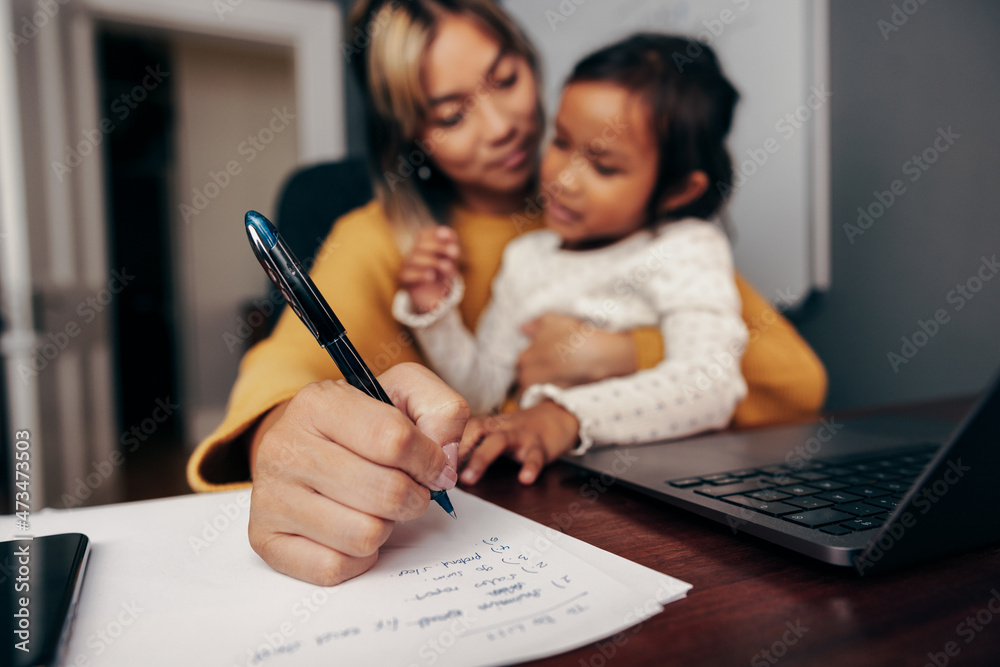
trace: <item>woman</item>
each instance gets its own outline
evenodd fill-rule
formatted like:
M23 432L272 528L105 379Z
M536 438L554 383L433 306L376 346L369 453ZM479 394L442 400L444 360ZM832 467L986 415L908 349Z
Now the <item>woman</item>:
M312 275L376 374L401 362L422 362L411 336L396 323L390 311L405 253L426 226L448 223L458 235L465 295L459 309L466 326L474 330L506 242L535 226L524 213L533 200L542 127L536 54L521 32L492 0L361 0L351 14L352 35L366 35L364 48L351 58L365 89L375 201L339 219L314 262ZM189 464L189 480L195 491L235 488L254 478L249 530L251 546L275 569L314 583L335 584L371 568L395 521L418 517L429 503L427 487L446 488L455 482L455 465L447 463L441 445L459 440L468 409L462 400L430 374L408 365L394 368L382 377L396 405L415 422L330 380L341 374L294 316L286 311L271 337L246 353L224 423L196 450ZM742 282L738 281L751 340L742 363L750 393L733 420L738 425L775 421L815 412L826 394L823 367L791 326ZM522 386L543 382L567 386L650 368L662 359L662 341L654 329L621 334L590 332L572 355L557 355L556 346L578 330L578 321L549 314L528 327L535 342L520 358L518 380Z

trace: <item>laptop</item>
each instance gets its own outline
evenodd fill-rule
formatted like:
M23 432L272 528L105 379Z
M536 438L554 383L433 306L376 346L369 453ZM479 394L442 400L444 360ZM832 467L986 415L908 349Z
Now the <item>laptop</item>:
M617 483L728 526L735 532L751 535L834 565L853 567L861 576L1000 542L1000 374L960 423L886 416L849 419L828 416L814 423L714 433L677 441L593 449L582 456L562 459L609 484Z

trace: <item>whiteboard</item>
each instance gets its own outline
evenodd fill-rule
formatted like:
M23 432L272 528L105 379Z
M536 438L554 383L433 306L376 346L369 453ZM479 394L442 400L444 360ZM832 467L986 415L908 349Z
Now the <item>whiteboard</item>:
M546 110L553 116L564 80L580 57L636 31L672 32L697 37L712 46L741 96L730 140L736 183L728 211L737 268L772 302L788 307L803 301L811 289L825 289L829 283L829 133L828 14L826 2L791 2L784 0L507 0L503 4L522 26L542 56Z

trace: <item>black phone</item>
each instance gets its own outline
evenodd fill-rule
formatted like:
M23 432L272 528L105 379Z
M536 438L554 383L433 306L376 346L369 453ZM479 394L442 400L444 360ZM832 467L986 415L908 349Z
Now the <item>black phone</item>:
M0 643L0 664L15 667L48 667L60 664L70 635L90 552L90 540L80 532L0 541L0 611L6 631Z

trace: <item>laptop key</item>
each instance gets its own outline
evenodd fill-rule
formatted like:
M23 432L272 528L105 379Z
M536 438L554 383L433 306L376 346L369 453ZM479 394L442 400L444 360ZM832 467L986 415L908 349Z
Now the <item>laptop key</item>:
M837 536L847 534L855 532L851 529L837 524L833 524L831 525L824 526L819 529L822 532Z
M881 513L885 510L862 502L855 502L837 505L834 509L848 513L857 516L868 516Z
M743 469L729 472L728 475L732 477L743 478L752 476L757 475L759 471L755 469Z
M776 491L778 490L770 489L745 494L752 498L763 501L768 502L783 500L791 497L790 495Z
M810 485L826 491L833 491L845 488L849 486L848 484L844 484L833 480L823 480L811 482Z
M819 493L816 497L836 503L844 503L857 501L862 499L862 496L858 496L844 491L831 491L833 492Z
M791 498L786 501L789 504L805 509L814 509L828 507L834 504L832 501L822 499L816 496L807 496L803 497L799 497Z
M884 518L878 517L857 517L850 521L845 522L841 525L848 527L855 531L862 531L876 528L880 526L884 523Z
M869 487L853 487L842 490L843 493L848 493L853 494L867 498L872 498L890 495L891 492L877 487L867 486Z
M809 527L816 527L828 524L845 522L854 519L852 515L829 508L823 508L809 511L783 515L782 518L795 523Z
M877 484L877 486L890 491L900 492L904 492L908 490L910 486L910 484L897 481L885 481Z
M892 497L883 497L879 498L875 498L865 499L864 503L880 509L882 511L887 510L892 511L898 506L899 500Z
M874 483L876 481L872 475L849 475L847 476L839 477L837 481L839 481L849 485L860 486Z
M779 487L778 486L777 491L797 496L804 496L818 493L818 489L802 484L796 484L794 485L790 485Z
M666 482L670 485L679 488L685 488L698 485L703 483L703 480L700 478L688 478L684 479L672 480Z
M713 485L720 486L734 484L739 483L741 480L735 477L727 477L720 479L712 480L709 482Z
M718 498L729 495L740 494L762 490L765 486L756 482L743 482L720 486L709 485L700 487L694 489L695 493L711 497Z
M826 479L830 476L829 475L813 470L808 470L804 471L797 471L796 476L805 481L816 481Z
M757 500L746 496L738 495L723 498L725 501L751 509L768 515L775 516L796 512L801 512L801 508L796 507L782 502L769 502Z

